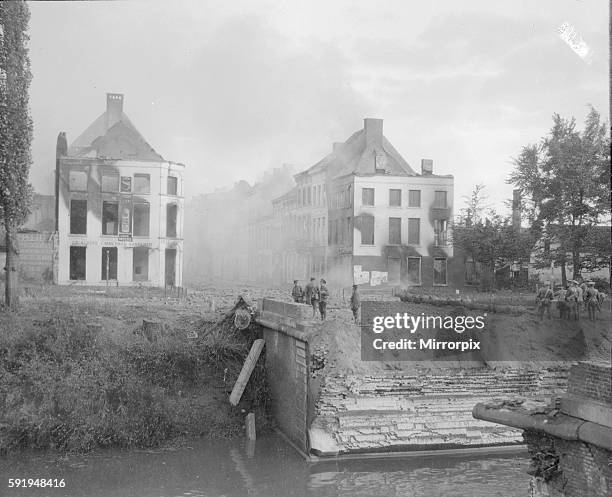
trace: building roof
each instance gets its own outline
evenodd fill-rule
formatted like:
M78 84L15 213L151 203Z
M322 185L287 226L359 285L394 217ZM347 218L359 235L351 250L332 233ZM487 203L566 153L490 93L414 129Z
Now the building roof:
M69 147L67 155L71 157L82 157L129 160L164 161L163 157L156 152L143 137L123 111L123 95L115 94L107 94L107 110L93 121Z
M333 151L311 167L295 176L297 177L303 174L312 174L327 169L330 179L351 174L362 176L381 174L381 169L384 169L384 175L403 176L416 176L415 172L385 137L382 133L382 119L364 119L364 128L354 133L343 143L334 144Z

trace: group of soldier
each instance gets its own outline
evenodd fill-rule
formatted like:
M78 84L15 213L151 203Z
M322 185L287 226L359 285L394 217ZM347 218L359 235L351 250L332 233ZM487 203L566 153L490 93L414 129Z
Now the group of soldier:
M327 317L327 305L329 297L329 291L327 287L327 283L325 279L321 278L318 286L315 278L311 277L309 282L304 289L301 287L298 280L294 280L294 285L291 294L294 302L307 304L312 306L313 312L313 318L315 318L318 312L321 320L325 321ZM350 301L350 307L353 313L354 322L359 324L359 312L361 303L357 285L353 285L353 289Z
M580 320L580 309L586 308L590 320L596 320L596 312L601 312L601 307L605 298L605 294L597 290L593 281L585 281L580 284L574 280L569 280L567 288L562 287L555 293L550 282L547 282L536 294L536 303L539 317L541 321L545 313L550 320L552 303L556 301L561 319L574 320Z

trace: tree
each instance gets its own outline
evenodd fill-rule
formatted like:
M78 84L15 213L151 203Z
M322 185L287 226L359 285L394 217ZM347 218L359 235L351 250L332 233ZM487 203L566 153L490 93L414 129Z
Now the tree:
M484 185L480 184L475 186L470 196L463 197L467 207L462 208L453 230L453 245L460 249L475 262L479 263L484 270L485 281L483 287L493 289L496 285L496 275L502 268L509 268L514 262L523 263L528 262L534 239L529 231L525 232L512 226L511 216L504 217L498 214L486 203L487 197L484 193Z
M553 115L553 125L548 135L542 139L540 145L529 145L523 148L520 154L514 161L515 168L508 180L520 190L522 195L530 200L532 221L548 242L541 245L539 259L542 264L553 262L561 267L563 283L566 284L566 264L573 263L573 279L579 278L586 260L583 254L592 231L609 215L610 195L610 145L606 122L601 124L599 113L591 106L583 132L577 131L575 119L565 119L557 114Z
M30 64L27 45L28 37L29 10L25 1L0 2L0 217L5 231L6 251L5 304L12 308L17 302L16 286L18 281L18 248L16 242L16 232L29 213L32 195L32 186L27 182L31 160L30 150L32 135L32 123L29 113L29 96L28 92L31 79Z

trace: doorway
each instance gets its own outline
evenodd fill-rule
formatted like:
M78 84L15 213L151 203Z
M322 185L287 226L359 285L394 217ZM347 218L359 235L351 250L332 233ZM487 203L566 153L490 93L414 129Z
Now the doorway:
M176 282L176 249L165 249L165 284L168 286L175 286Z

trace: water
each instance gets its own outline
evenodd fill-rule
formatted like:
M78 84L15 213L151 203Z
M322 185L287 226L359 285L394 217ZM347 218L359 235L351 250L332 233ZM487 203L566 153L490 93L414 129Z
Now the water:
M108 450L84 456L22 455L0 458L0 495L31 497L57 496L84 497L299 497L303 496L320 497L439 497L525 497L528 489L528 461L526 453L501 456L431 456L333 461L307 463L278 436L268 436L249 446L243 441L196 441L188 447L170 450L128 451ZM8 478L40 478L65 479L65 488L8 489Z

